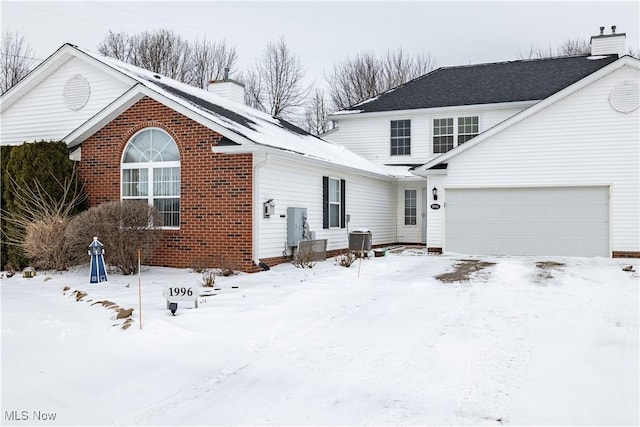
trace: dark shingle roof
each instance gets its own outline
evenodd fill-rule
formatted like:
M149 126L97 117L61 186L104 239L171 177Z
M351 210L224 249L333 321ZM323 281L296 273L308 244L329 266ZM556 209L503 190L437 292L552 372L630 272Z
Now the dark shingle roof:
M516 61L440 68L397 87L380 95L375 99L351 106L344 111L376 112L454 106L537 100L544 99L618 59L617 54L597 59L586 56L578 56Z

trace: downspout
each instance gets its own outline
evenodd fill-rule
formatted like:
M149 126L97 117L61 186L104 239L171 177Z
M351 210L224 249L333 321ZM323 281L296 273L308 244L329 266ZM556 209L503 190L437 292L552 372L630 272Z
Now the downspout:
M259 265L260 261L258 257L259 247L259 229L260 217L262 212L259 201L260 200L258 188L259 184L259 170L266 165L269 159L269 155L267 152L264 159L253 166L253 203L254 215L252 231L252 249L253 261L256 266Z

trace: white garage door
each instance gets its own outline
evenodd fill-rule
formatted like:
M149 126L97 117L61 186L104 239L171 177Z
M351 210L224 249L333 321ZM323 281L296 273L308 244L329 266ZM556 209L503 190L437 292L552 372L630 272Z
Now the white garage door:
M460 189L446 189L445 251L474 254L535 255L598 256L609 257L609 186L597 187L510 188Z

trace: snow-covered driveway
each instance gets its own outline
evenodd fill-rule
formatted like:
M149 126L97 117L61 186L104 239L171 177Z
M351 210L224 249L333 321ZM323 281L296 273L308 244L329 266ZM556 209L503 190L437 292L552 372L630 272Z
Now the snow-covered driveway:
M112 275L108 283L89 285L87 271L52 275L46 282L43 271L34 279L12 278L2 280L2 422L6 425L385 425L502 425L545 424L635 425L639 424L638 261L586 258L427 256L418 250L365 260L346 269L329 260L305 270L282 264L268 272L217 279L222 291L195 310L180 306L174 318L167 310L162 291L168 284L196 284L201 275L184 270L149 268L142 273L143 329L138 329L138 278ZM135 310L133 327L123 331L113 311L91 303L106 299ZM55 421L37 421L39 413L54 413ZM71 292L77 289L88 293L79 303ZM456 281L467 266L470 280ZM621 271L630 264L636 272Z

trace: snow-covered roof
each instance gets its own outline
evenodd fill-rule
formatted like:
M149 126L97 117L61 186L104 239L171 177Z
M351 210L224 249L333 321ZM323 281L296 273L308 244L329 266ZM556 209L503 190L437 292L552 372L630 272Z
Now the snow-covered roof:
M250 144L292 153L306 158L378 175L390 177L387 171L341 146L321 139L288 122L243 104L237 103L203 89L197 88L139 67L111 58L105 57L89 50L73 47L79 51L135 80L138 84L187 109L204 117L228 131L225 136L240 146Z

